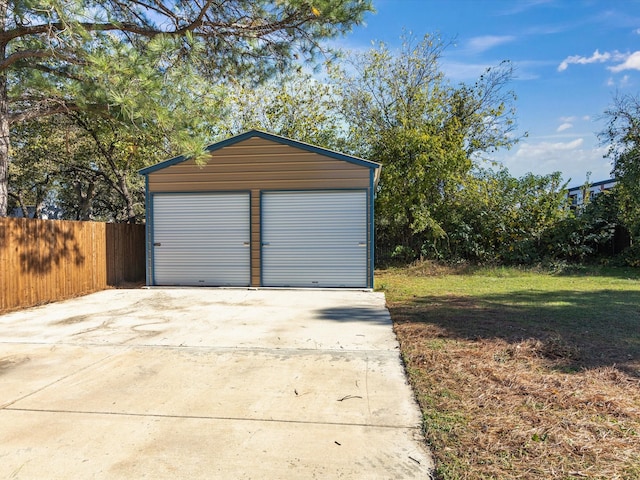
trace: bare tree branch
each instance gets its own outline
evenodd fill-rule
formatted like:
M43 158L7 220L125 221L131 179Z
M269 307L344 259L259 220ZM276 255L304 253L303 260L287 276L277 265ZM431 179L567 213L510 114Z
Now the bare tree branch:
M253 38L261 38L284 29L298 30L306 23L316 18L311 14L303 15L299 13L291 14L276 22L264 23L260 22L248 23L242 23L238 21L222 22L202 21L207 11L203 9L196 18L185 26L168 29L162 29L151 25L139 24L131 22L105 23L79 22L75 24L87 31L103 32L110 31L119 31L132 33L143 36L150 37L161 35L181 36L187 31L192 32L195 36L212 37L231 35L242 36ZM51 35L64 32L68 27L66 23L59 22L45 24L20 26L0 32L0 42L5 44L16 38L42 34ZM170 19L178 19L173 14Z
M22 69L28 69L37 70L54 75L60 78L65 78L70 80L74 80L80 82L87 80L81 76L76 74L69 70L62 68L54 68L48 65L37 63L28 62L26 63L20 62L16 62L16 66ZM12 101L19 100L21 98L12 98ZM79 62L77 64L81 65L83 63Z
M3 70L16 63L22 60L39 58L44 59L54 59L76 64L81 64L82 62L76 58L51 50L25 50L19 51L13 53L0 62L0 70ZM25 65L30 67L30 62Z
M37 98L21 97L22 102L30 103L29 108L18 112L13 112L9 114L9 123L12 124L58 114L68 114L73 112L86 111L100 112L104 113L108 112L108 106L98 104L81 106L71 101L63 99L50 97L45 99Z

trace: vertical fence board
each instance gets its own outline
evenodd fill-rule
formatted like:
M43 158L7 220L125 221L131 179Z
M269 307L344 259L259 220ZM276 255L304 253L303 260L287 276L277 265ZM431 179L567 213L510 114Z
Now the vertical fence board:
M0 255L0 286L5 290L8 286L8 280L7 273L8 269L7 260L7 256L3 255ZM7 226L4 224L0 224L0 246L4 246L5 248L9 248L9 243L7 233ZM0 293L0 312L5 308L5 296Z
M135 283L144 281L145 246L143 225L109 224L98 222L78 222L30 219L0 218L0 313L15 309L46 303L89 293L125 283Z
M145 277L144 269L145 253L144 226L139 225L121 224L106 224L106 248L107 252L106 273L107 281L109 285L143 281Z

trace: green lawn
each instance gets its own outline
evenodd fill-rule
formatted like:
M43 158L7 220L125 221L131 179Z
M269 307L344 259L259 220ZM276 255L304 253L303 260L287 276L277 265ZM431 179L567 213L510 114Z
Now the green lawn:
M410 268L377 272L377 288L385 292L409 374L424 415L425 434L436 458L439 478L603 478L640 478L640 273L634 269L578 269L572 274L551 274L513 269L479 269L456 272L426 264Z

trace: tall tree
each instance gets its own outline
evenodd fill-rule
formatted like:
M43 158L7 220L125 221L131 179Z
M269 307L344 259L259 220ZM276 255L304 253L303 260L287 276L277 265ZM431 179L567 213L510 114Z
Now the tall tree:
M446 235L441 221L446 212L442 207L470 170L476 157L485 152L512 145L517 139L509 135L514 127L513 95L504 89L513 74L509 64L503 64L486 72L475 84L453 87L447 82L439 63L447 44L438 37L427 35L422 39L406 38L399 53L394 53L383 44L364 53L351 55L348 67L335 70L332 76L342 92L344 120L350 127L350 139L356 154L382 162L383 166L376 205L379 240L388 247L406 249L417 255L425 241L431 242Z
M15 148L10 168L15 185L9 185L10 193L15 199L28 198L23 189L31 185L39 190L49 189L48 200L54 198L64 209L64 217L82 220L93 218L133 222L143 213L144 185L137 173L138 169L179 153L203 151L204 139L215 136L214 121L220 117L220 88L212 86L187 63L181 62L169 68L173 57L163 38L150 40L143 53L116 39L106 37L87 59L91 64L92 81L79 84L64 85L85 108L73 109L55 115L55 121L47 121L48 117L22 122L13 126ZM34 184L34 179L39 177L49 180ZM40 175L28 175L36 169ZM106 105L106 109L93 106Z
M113 203L112 218L134 222L143 212L144 185L136 170L180 153L191 153L195 155L203 151L206 142L216 135L217 120L221 117L221 88L213 85L197 72L189 62L176 62L170 46L172 42L161 37L148 42L143 53L122 42L109 40L101 51L88 57L92 65L93 80L89 87L82 89L78 97L92 104L105 104L111 106L106 114L100 110L96 112L89 108L72 111L68 114L91 141L96 153L87 171L97 172L118 200Z
M215 78L243 74L256 81L276 71L285 69L300 56L311 60L321 51L319 42L343 33L359 22L365 12L371 9L371 0L288 0L275 2L264 0L92 0L44 0L36 3L25 0L0 0L0 217L7 214L7 181L10 144L10 127L12 123L71 110L106 108L106 105L88 105L73 97L61 84L86 84L91 82L91 61L87 58L101 47L96 42L107 37L115 37L139 50L144 50L152 37L165 36L173 38L177 61L188 57L195 67Z

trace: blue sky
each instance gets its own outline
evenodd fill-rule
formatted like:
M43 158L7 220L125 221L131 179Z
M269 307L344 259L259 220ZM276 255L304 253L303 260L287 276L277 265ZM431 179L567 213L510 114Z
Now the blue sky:
M339 42L339 46L349 49L369 49L373 42L383 41L393 48L399 46L403 28L419 37L427 33L439 33L444 40L455 40L455 45L447 49L442 60L442 68L452 83L472 82L488 67L498 65L503 59L512 61L516 69L516 78L510 87L518 96L516 104L519 133L529 132L512 150L497 152L493 157L505 165L513 175L520 176L528 172L543 174L560 171L571 186L584 183L587 172L591 171L591 182L610 178L611 164L603 156L606 150L597 137L606 124L603 114L616 94L640 94L640 0L503 0L373 0L377 13L367 15L364 26L357 27Z

